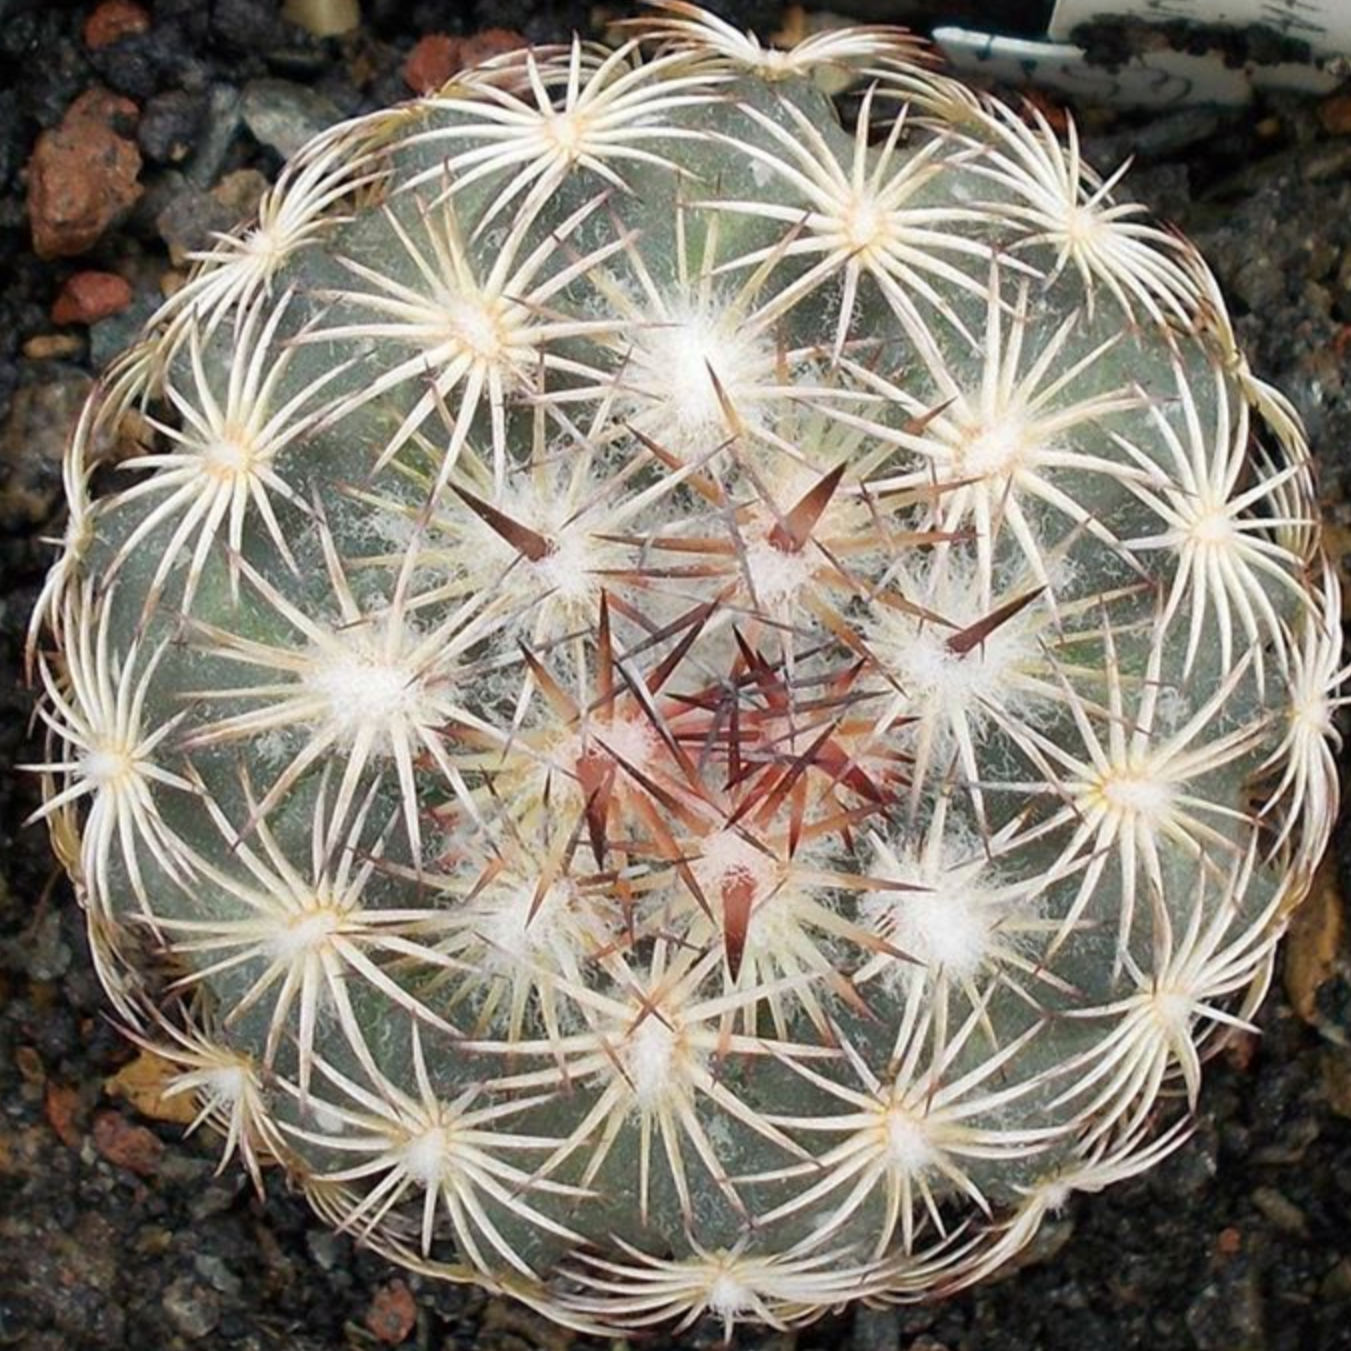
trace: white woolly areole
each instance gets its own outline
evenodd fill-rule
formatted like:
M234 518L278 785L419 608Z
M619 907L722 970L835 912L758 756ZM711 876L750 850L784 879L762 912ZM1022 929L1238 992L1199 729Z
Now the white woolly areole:
M1185 991L1175 987L1154 991L1149 1002L1150 1011L1156 1023L1165 1033L1183 1034L1187 1032L1196 1009L1196 999Z
M1106 774L1097 787L1097 792L1109 809L1121 815L1137 818L1146 822L1157 822L1166 818L1172 809L1175 793L1174 786L1142 772L1126 771Z
M508 586L523 601L537 600L562 607L577 618L592 619L608 569L620 568L630 561L622 547L598 537L604 532L606 520L603 510L579 511L579 504L593 499L603 486L589 480L574 484L561 475L550 475L543 483L530 480L512 485L500 498L491 500L507 517L545 538L550 546L541 558L525 557L491 525L457 505L450 508L456 523L474 523L457 549L467 576L484 577L484 584L499 588L504 582L484 571L486 567L511 571Z
M620 762L641 772L647 770L658 757L664 746L659 735L645 715L619 716L612 721L597 724L577 739L574 760L585 754L600 754L609 756Z
M529 565L543 588L570 605L588 605L599 593L596 571L602 563L585 531L575 528L565 531L554 539L552 548L544 557Z
M1314 682L1304 677L1297 681L1292 691L1293 696L1289 711L1289 721L1296 734L1312 739L1333 735L1335 728L1334 717L1335 705L1322 681L1321 671Z
M507 889L494 888L485 896L474 926L486 943L485 960L490 966L510 967L519 962L543 959L546 965L555 967L561 950L571 953L576 948L577 926L572 911L574 887L564 879L546 889L536 905L536 885L525 880Z
M921 972L935 974L941 970L958 981L974 977L990 959L996 943L995 931L1012 903L996 901L977 842L956 826L949 826L941 859L918 857L908 850L898 855L880 841L876 842L878 874L916 890L881 890L865 893L859 910L866 923L907 956L889 961L885 969L893 979L909 980Z
M1222 550L1232 545L1238 534L1238 528L1228 502L1222 501L1212 504L1206 503L1199 510L1189 501L1186 508L1195 514L1187 529L1187 537L1195 546Z
M1007 412L996 420L968 429L958 444L956 451L959 468L964 475L977 478L1002 477L1014 473L1029 452L1044 448L1032 435L1027 421L1015 413Z
M438 1125L412 1137L403 1148L402 1155L403 1169L411 1179L427 1190L438 1185L445 1174L451 1143L448 1132L444 1126Z
M272 957L286 961L293 960L306 954L317 952L326 946L343 922L344 912L316 897L312 908L308 908L291 917L267 942L267 951Z
M306 687L326 703L325 719L340 737L349 741L366 731L385 737L397 722L405 718L416 718L423 698L422 685L415 672L399 661L387 658L368 640L338 655L326 655L305 676Z
M202 468L210 476L226 480L248 475L254 470L257 453L255 446L243 435L215 438L204 446L201 455Z
M809 583L823 561L820 554L809 547L796 551L782 550L770 542L768 538L763 537L746 542L745 560L752 590L758 603L770 612L781 612L790 608L801 592Z
M242 237L241 255L246 259L251 271L262 281L270 277L295 250L296 242L291 233L277 222L257 224Z
M1055 1180L1044 1184L1039 1190L1041 1201L1046 1210L1053 1214L1059 1214L1068 1204L1072 1194L1075 1189L1071 1183L1063 1180Z
M720 898L725 888L747 878L753 885L755 899L759 900L774 886L778 868L774 859L753 845L735 830L723 830L712 833L701 842L699 856L690 862L690 868L701 888L712 899Z
M892 898L890 941L909 956L923 963L931 971L943 970L960 979L975 976L988 955L991 938L991 917L974 891L941 887L933 891L906 893L898 900Z
M498 311L474 299L460 298L447 305L447 318L450 336L464 350L480 360L491 363L501 359L505 345L502 317Z
M757 426L762 387L774 380L774 353L768 343L733 317L713 311L676 311L671 318L637 326L625 382L643 425L657 428L662 442L677 453L706 452L729 436L727 418L710 369L740 417L751 426Z
M904 634L898 633L878 647L887 664L909 694L940 709L956 707L969 712L977 710L983 701L1008 690L1007 675L1035 651L1026 634L1018 633L1015 619L1010 625L997 630L968 652L954 652L949 643L954 630L931 623L907 622Z
M623 1060L637 1104L645 1108L658 1106L676 1084L680 1075L680 1046L677 1034L655 1014L649 1014L629 1034L624 1050Z
M915 581L901 577L902 595L947 622L941 623L879 606L869 645L900 686L908 701L945 725L958 712L977 724L983 719L987 702L1016 709L1019 697L1017 672L1040 659L1038 636L1046 624L1043 602L1037 599L993 628L983 639L964 651L953 651L952 638L986 618L976 567L950 563L941 576ZM996 606L1011 597L995 598Z
M98 788L117 788L138 776L135 760L128 747L115 744L104 744L79 757L78 762L82 776Z
M915 1176L931 1165L936 1157L936 1152L928 1137L924 1123L902 1106L897 1105L888 1109L884 1119L885 1140L887 1157L892 1167L904 1174Z
M592 760L613 761L617 767L612 791L619 797L630 791L642 792L629 769L645 775L660 761L664 747L659 735L644 715L636 714L597 722L562 739L548 755L547 762L561 776L562 782L584 798L582 781L586 762Z
M224 1107L234 1107L244 1100L251 1086L249 1071L241 1064L222 1066L194 1073L192 1079L201 1094L215 1106Z
M753 1290L725 1268L710 1283L705 1297L708 1310L716 1316L725 1319L734 1318L753 1311L756 1306L756 1299Z

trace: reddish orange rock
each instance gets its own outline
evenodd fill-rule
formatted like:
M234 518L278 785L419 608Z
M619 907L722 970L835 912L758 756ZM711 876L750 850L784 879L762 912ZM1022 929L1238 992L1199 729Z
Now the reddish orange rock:
M70 107L58 128L41 133L28 166L28 207L35 251L44 259L83 254L95 244L107 228L127 212L143 191L137 181L142 159L134 142L121 132L135 122L137 105L100 88L86 91Z
M396 1345L407 1339L416 1324L416 1305L409 1287L401 1280L395 1279L377 1289L365 1319L368 1329L380 1341L389 1345Z
M122 1167L140 1176L151 1176L158 1170L164 1148L163 1144L156 1135L144 1126L132 1124L117 1111L104 1110L95 1117L93 1129L94 1144L100 1155L117 1166Z
M78 1120L81 1108L80 1095L75 1088L49 1081L46 1086L44 1097L44 1109L47 1120L62 1143L72 1150L78 1150L82 1142L82 1134Z
M120 312L129 306L133 297L132 288L125 279L114 273L94 271L81 271L71 276L63 286L52 308L51 320L58 325L94 323L101 319Z
M1319 104L1318 113L1319 119L1325 130L1334 135L1344 135L1351 134L1351 94L1345 93L1331 96Z
M147 31L151 26L150 16L142 7L131 0L102 0L86 20L83 30L83 39L87 48L94 50L110 45L126 37Z
M500 28L490 28L467 38L456 38L443 34L433 34L423 37L412 50L404 63L403 78L410 89L421 95L436 91L459 71L526 45L523 36L511 30Z
M407 86L419 95L430 93L445 83L460 67L458 55L461 41L444 34L430 34L419 40L407 57L403 69L403 78Z
M526 45L526 39L517 31L497 27L486 29L463 40L460 45L460 63L458 69L466 69L511 51L518 50Z

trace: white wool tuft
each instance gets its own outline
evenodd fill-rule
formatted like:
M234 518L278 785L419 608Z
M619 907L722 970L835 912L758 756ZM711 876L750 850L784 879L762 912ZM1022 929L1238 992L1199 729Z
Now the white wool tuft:
M642 1107L652 1107L660 1104L674 1086L678 1072L678 1048L676 1035L656 1014L645 1018L629 1036L624 1059L635 1097Z
M329 723L343 739L353 739L362 731L372 729L383 736L398 719L415 714L422 695L421 685L413 672L400 662L387 660L367 647L354 645L350 650L317 664L306 676L306 685L326 702L326 716Z
M411 1138L404 1147L402 1155L403 1168L409 1177L425 1188L431 1189L440 1182L445 1172L450 1143L447 1132L443 1126L436 1126Z
M706 452L729 435L727 419L710 369L743 420L757 424L756 390L774 379L774 350L758 335L750 332L736 319L711 308L707 311L687 310L637 328L627 381L644 419L659 429L663 442L679 453Z

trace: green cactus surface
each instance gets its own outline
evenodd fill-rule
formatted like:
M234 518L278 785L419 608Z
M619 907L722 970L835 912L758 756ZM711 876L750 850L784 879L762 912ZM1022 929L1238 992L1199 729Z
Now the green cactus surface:
M854 1299L881 1302L956 1290L999 1268L1066 1197L1140 1172L1184 1140L1206 1053L1255 1011L1287 916L1307 890L1336 809L1332 719L1340 654L1340 591L1321 548L1310 459L1291 404L1249 372L1213 277L1189 243L1130 204L1031 108L1008 108L943 76L899 29L836 29L776 52L686 4L666 0L611 52L582 43L501 56L423 99L335 127L288 164L251 227L220 241L96 390L67 457L71 526L34 620L32 659L48 733L45 817L86 912L99 973L129 1030L168 1057L233 1156L260 1180L278 1163L331 1222L413 1268L506 1291L581 1330L749 1320L787 1326Z

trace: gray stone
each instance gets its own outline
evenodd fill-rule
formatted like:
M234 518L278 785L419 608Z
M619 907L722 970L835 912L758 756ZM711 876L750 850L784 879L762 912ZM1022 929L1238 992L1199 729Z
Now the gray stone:
M23 971L31 980L47 982L59 979L69 968L72 958L71 948L62 939L60 910L55 907L48 907L37 916L18 941L0 944L0 954L12 969Z
M162 1305L171 1324L181 1335L190 1340L197 1340L208 1335L217 1327L221 1316L220 1297L214 1290L200 1284L189 1277L183 1277L174 1281L166 1288L162 1297Z
M99 321L90 327L90 360L95 370L101 371L132 344L160 304L159 295L138 293L133 303L128 309Z
M305 1239L306 1245L313 1260L324 1270L333 1270L344 1258L344 1245L337 1235L327 1231L309 1230L306 1234Z
M213 1289L226 1296L237 1296L242 1289L243 1282L220 1257L204 1254L194 1258L194 1267L197 1273L210 1283Z
M51 518L61 495L60 465L69 436L93 382L83 371L58 367L51 376L20 386L14 396L7 419L0 426L0 516L10 520L46 521Z
M1186 1324L1199 1351L1263 1351L1267 1344L1263 1301L1257 1270L1248 1262L1236 1261L1231 1263L1213 1280L1205 1285L1187 1309Z
M860 1304L854 1313L853 1340L855 1351L901 1351L900 1321L895 1310L887 1308L870 1308Z
M173 89L157 95L145 104L137 129L137 141L143 156L159 164L179 164L190 154L201 129L207 106L205 97L180 89Z
M186 175L193 185L201 189L207 189L214 184L223 170L230 150L241 124L241 94L233 85L217 84L211 90L196 148L185 168Z
M237 222L237 213L207 192L190 188L175 196L156 217L156 229L169 248L171 257L176 265L182 265L189 253L210 248L217 234L228 232Z
M288 158L317 134L341 119L341 112L328 98L294 82L272 78L262 78L250 82L244 89L241 110L244 123L259 142Z

